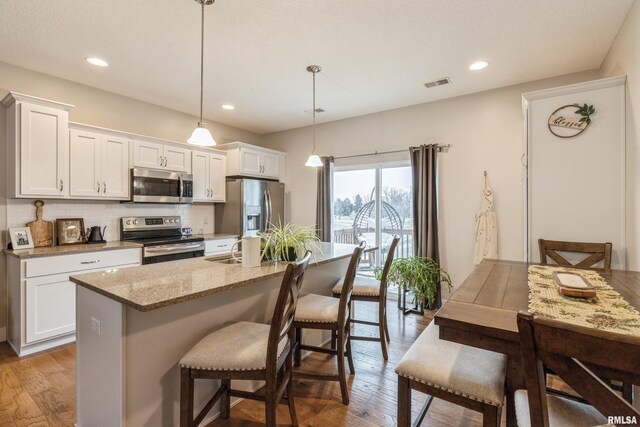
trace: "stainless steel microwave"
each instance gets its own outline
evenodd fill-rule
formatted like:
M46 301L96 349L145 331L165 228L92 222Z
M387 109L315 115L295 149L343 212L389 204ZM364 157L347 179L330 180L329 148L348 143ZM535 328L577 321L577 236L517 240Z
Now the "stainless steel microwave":
M131 170L131 181L132 185L131 194L131 201L142 203L193 203L193 175L184 173L140 168L135 168Z

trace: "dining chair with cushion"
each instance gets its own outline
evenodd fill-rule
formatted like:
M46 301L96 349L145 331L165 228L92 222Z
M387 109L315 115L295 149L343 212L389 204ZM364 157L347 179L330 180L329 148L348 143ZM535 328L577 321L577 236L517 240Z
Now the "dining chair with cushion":
M586 268L600 270L608 274L611 270L612 243L595 243L577 242L559 241L539 239L539 244L540 260L541 264L548 264L547 257L548 257L560 266L580 268ZM585 258L577 263L572 263L557 252L583 253L589 255ZM594 268L593 266L602 261L603 263L603 268Z
M587 328L532 315L519 311L517 321L526 390L517 390L514 396L518 427L539 426L549 427L592 426L607 424L609 416L640 421L640 413L600 378L640 384L640 337ZM546 392L544 365L548 366L588 403L585 403Z
M362 242L353 252L346 272L343 289L340 299L322 295L310 294L302 296L299 300L295 315L294 327L296 332L295 353L295 367L301 367L301 351L304 350L324 353L337 357L338 373L333 375L299 370L294 371L293 379L306 379L326 381L339 381L343 403L348 405L349 399L344 358L347 358L351 374L355 374L351 347L350 326L351 297L354 278L363 252L366 246L366 242ZM302 329L329 330L335 338L336 346L334 347L332 338L332 348L327 348L302 344Z
M483 426L499 427L505 395L505 385L507 365L507 359L505 355L445 340L439 338L439 327L431 322L412 345L397 365L395 371L398 376L398 392L397 423L398 427L411 427L411 391L416 390L429 395L413 426L420 425L434 397L438 398L483 414Z
M381 275L381 280L356 276L354 280L351 301L374 302L378 304L378 321L376 322L359 319L351 318L351 323L358 324L363 324L378 327L379 333L378 337L364 336L351 336L351 340L373 341L381 343L381 347L384 360L388 360L387 341L390 340L388 329L386 314L387 279L390 268L393 261L396 248L400 239L399 235L394 235L391 243L389 249ZM339 298L341 295L344 283L344 277L339 280L332 290L334 297Z
M224 420L230 416L230 396L264 401L266 405L266 426L276 427L276 407L286 393L292 425L297 426L292 383L294 330L292 326L300 288L312 253L308 252L300 261L288 265L281 285L270 325L250 322L237 322L212 332L195 345L179 362L181 370L180 409L180 427L197 427L219 399L221 402L221 416ZM194 379L220 379L222 384L197 416L193 418L194 406ZM231 380L265 380L264 395L231 389Z

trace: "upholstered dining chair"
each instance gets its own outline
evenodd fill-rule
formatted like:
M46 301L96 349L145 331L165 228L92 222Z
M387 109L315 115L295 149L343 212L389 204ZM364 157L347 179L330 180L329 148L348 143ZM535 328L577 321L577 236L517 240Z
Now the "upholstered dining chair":
M327 296L312 294L305 295L300 298L296 309L294 325L296 332L295 357L295 367L301 367L301 351L304 350L324 353L337 357L338 373L333 375L323 374L307 371L295 370L293 375L294 379L305 379L331 381L339 381L342 396L342 400L345 405L349 403L349 394L347 385L345 365L345 357L347 358L351 374L355 373L351 346L350 325L351 300L353 283L362 254L366 246L366 242L363 242L353 250L344 281L343 291L339 299ZM310 329L331 331L332 335L336 337L336 347L329 348L320 347L302 344L302 329Z
M515 394L516 415L519 427L558 426L593 426L607 424L609 416L640 420L640 412L609 387L601 378L640 384L640 337L620 334L573 325L520 312L517 318L526 390L517 390ZM584 403L546 392L544 365L549 367L588 403Z
M287 266L281 285L270 325L250 322L237 322L212 332L195 345L179 362L181 369L180 410L180 427L198 426L217 401L221 399L221 418L228 418L230 414L230 396L266 401L266 426L276 427L276 407L286 393L292 425L297 426L293 394L292 373L293 363L292 356L294 337L293 321L302 282L312 253L308 252L304 258ZM194 419L194 379L221 379L221 386ZM231 388L231 380L265 380L265 394L261 395Z
M440 339L438 326L431 322L412 345L399 362L395 370L398 376L397 427L419 426L424 418L434 398L438 398L483 414L483 426L500 427L501 414L505 396L505 387L507 359L505 355ZM413 389L429 395L419 414L415 423L411 424L411 396Z
M373 302L378 304L378 321L376 322L359 319L351 318L351 323L356 324L363 324L378 327L379 331L378 337L360 336L351 335L351 340L359 340L380 342L384 360L388 360L387 341L390 341L386 313L387 285L387 279L390 268L393 261L396 248L400 239L399 235L394 235L391 243L389 249L381 275L381 280L379 281L373 278L355 277L353 285L352 297L351 298L354 303L357 301L366 302ZM332 289L333 297L340 298L344 283L344 276Z
M612 243L593 243L579 242L559 241L539 239L539 244L540 260L541 264L548 264L547 256L560 266L580 268L589 268L603 271L607 273L611 271ZM585 258L577 263L572 263L557 252L583 253L589 255ZM603 268L594 268L593 266L602 261L603 263Z

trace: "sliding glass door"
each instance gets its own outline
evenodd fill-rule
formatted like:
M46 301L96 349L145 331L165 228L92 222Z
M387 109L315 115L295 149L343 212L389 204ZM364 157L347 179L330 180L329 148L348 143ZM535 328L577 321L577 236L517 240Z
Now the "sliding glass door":
M368 254L361 263L360 274L372 274L375 267L384 264L393 236L397 234L402 238L396 252L396 257L412 256L413 250L412 234L413 226L411 188L412 186L409 161L351 166L336 166L334 170L333 211L333 241L337 243L346 243L357 244L364 239L369 246L376 246L380 248L373 254Z

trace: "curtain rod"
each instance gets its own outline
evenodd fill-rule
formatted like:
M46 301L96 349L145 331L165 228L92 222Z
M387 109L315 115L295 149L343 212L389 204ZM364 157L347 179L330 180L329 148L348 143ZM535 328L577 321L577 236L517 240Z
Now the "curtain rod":
M406 148L405 150L400 150L388 151L380 152L376 151L372 153L359 154L355 155L342 156L334 157L334 159L343 159L363 157L389 154L404 153L406 152ZM437 152L444 152L444 153L448 152L450 148L450 143L445 145L437 145ZM419 148L417 147L410 147L409 150L413 151Z

